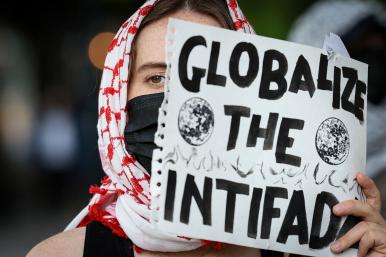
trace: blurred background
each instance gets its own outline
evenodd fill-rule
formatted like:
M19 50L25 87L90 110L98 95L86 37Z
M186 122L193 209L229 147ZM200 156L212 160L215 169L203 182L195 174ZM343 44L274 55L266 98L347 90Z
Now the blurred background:
M87 203L90 197L88 190L89 185L98 183L103 175L98 155L96 126L97 118L97 92L107 46L120 26L143 2L131 0L69 0L65 1L33 2L3 1L0 8L0 197L2 201L0 215L0 257L24 256L33 245L46 238L61 231L69 222ZM369 63L368 158L368 173L375 178L386 200L386 20L385 1L315 1L305 0L289 1L283 0L257 1L239 0L242 9L260 35L284 39L321 47L325 33L332 31L341 36L353 58Z

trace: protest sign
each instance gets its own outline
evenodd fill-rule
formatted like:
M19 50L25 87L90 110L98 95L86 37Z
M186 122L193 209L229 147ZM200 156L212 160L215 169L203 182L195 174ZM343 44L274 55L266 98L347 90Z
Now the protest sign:
M328 55L320 49L279 40L200 25L171 19L168 28L166 53L168 66L165 98L159 113L159 127L154 140L160 148L153 153L151 188L152 198L152 221L157 228L177 235L292 253L315 256L334 256L329 249L330 244L358 222L356 218L341 218L332 214L331 209L334 204L347 199L364 199L355 180L355 174L365 169L367 65L339 55ZM356 248L344 252L343 256L354 256Z

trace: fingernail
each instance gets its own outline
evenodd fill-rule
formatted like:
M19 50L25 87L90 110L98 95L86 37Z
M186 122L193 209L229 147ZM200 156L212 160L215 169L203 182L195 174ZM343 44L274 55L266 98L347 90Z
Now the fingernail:
M340 242L338 241L334 242L331 246L331 250L333 250L334 252L338 252L342 251L340 250L342 246Z

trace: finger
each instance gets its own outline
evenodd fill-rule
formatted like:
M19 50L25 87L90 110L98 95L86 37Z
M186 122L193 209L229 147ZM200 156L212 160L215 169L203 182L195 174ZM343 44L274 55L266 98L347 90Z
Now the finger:
M371 231L367 231L361 239L359 243L358 256L359 257L366 257L369 250L374 247L375 243L375 232Z
M367 255L367 257L385 257L385 255L377 252L375 251L370 250L370 251Z
M367 203L359 200L348 200L341 202L333 207L333 213L338 216L345 216L352 215L358 217L362 217L364 221L367 221L376 223L381 224L383 220L378 210L371 206Z
M330 249L335 253L339 253L345 250L355 243L359 241L360 239L364 234L365 233L368 226L365 222L361 222L355 226L339 239L337 240L332 244L331 243Z
M376 224L362 221L355 226L339 239L334 242L330 247L333 252L336 253L340 253L347 249L353 245L357 242L361 240L367 231L374 229L375 229L374 225ZM365 246L367 245L366 243Z
M381 208L381 197L380 192L377 187L374 181L369 177L362 173L358 173L356 177L358 183L362 188L364 194L365 194L368 203L378 210L382 209Z

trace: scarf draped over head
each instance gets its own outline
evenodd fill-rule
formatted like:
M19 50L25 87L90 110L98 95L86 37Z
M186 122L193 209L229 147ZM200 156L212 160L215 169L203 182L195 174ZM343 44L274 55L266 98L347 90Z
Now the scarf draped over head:
M150 177L148 172L137 162L135 158L126 151L124 139L124 131L126 124L126 113L128 78L132 43L142 21L152 9L160 0L148 0L122 25L109 47L102 76L99 94L99 118L97 127L98 133L98 146L103 170L106 174L99 187L94 185L90 187L90 193L94 194L90 202L74 219L67 227L66 230L86 225L90 222L95 220L110 228L114 234L131 239L136 247L152 251L174 252L192 250L208 242L184 237L156 230L150 223ZM240 10L236 0L227 0L226 2L236 30L246 33L254 33L254 31Z

